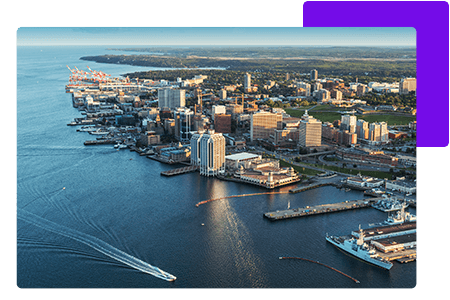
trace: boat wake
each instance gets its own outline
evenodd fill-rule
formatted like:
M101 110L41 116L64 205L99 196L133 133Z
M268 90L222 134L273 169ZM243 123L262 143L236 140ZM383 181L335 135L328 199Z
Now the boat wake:
M164 271L122 251L99 239L92 236L55 223L40 217L23 209L17 208L17 218L39 227L45 230L53 232L70 238L83 243L104 254L133 268L161 279L168 281L174 281L176 277Z

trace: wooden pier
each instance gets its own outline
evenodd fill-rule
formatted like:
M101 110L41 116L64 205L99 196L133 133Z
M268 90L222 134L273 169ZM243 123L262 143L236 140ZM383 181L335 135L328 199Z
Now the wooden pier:
M290 193L297 193L312 189L325 186L332 185L334 184L332 183L321 183L319 184L311 184L307 186L298 187L293 189L289 190Z
M284 210L280 210L273 212L267 212L263 216L271 220L279 220L307 216L319 214L336 212L340 211L356 209L361 208L370 207L372 202L373 202L378 200L382 198L371 198L373 199L354 200L337 203L330 204L326 204L314 206L307 206L303 208L299 208Z
M161 175L166 176L173 176L182 174L192 172L194 172L198 170L198 166L187 166L189 167L184 167L170 170L161 172Z

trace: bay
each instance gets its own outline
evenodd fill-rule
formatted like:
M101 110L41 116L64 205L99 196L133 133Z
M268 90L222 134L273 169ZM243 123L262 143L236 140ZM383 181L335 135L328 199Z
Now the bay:
M350 200L363 199L363 194L357 191L345 192L331 186L299 193L235 198L208 203L197 208L195 204L203 200L225 196L268 191L259 187L204 177L195 172L169 178L160 176L160 172L174 168L125 150L117 151L111 145L85 147L82 142L90 138L88 133L76 132L75 127L65 125L81 114L72 106L70 94L66 94L64 88L71 73L66 66L87 70L86 66L116 76L130 72L147 70L151 68L120 65L99 64L78 60L83 56L121 53L97 46L60 47L48 46L44 47L17 47L17 207L50 221L101 240L115 248L176 276L177 281L169 282L139 271L101 253L86 244L17 219L17 285L22 288L356 288L412 288L416 282L416 262L405 264L396 263L389 272L350 257L325 241L325 234L348 234L360 225L386 220L386 214L371 208L274 222L262 218L265 212L287 208L289 201L291 208ZM357 285L349 279L329 269L303 261L279 260L279 256L296 256L320 261L358 279L361 283Z

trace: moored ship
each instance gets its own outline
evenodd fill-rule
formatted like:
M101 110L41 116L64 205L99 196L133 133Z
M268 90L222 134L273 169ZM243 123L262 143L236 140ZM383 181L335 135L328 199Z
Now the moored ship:
M371 248L368 244L364 242L364 236L363 231L360 227L359 232L360 230L359 239L342 237L328 236L327 234L326 240L341 249L350 254L367 262L388 270L394 265L390 262L381 258L377 253L376 255L375 249Z

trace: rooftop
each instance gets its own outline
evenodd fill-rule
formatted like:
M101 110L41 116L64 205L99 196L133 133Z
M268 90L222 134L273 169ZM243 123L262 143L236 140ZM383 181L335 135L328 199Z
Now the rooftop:
M239 160L252 159L257 158L260 156L256 154L243 152L244 153L239 153L225 156L225 159L230 160Z

